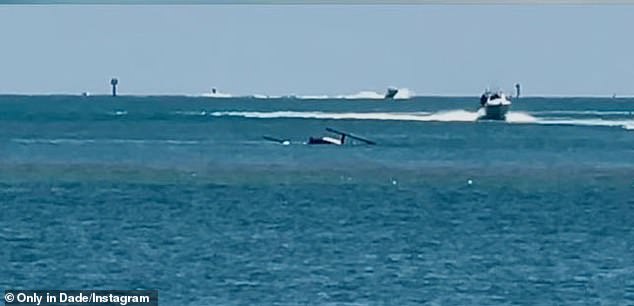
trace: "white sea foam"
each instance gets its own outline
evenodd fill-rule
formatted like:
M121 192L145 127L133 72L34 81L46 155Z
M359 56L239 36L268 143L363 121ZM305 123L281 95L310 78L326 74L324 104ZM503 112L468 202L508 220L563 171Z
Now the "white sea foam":
M124 116L128 114L129 113L125 110L114 110L116 111L108 112L109 115L114 116Z
M332 97L325 95L296 95L298 96L292 95L294 96L290 96L291 98L304 99L310 100L321 99L331 99Z
M292 96L299 99L341 99L354 100L358 99L375 100L384 99L386 94L373 91L361 91L353 94L335 95L336 96L323 95L304 95ZM414 96L414 92L406 88L400 88L394 99L409 99Z
M96 141L92 139L56 139L34 138L15 138L10 141L22 144L53 144L51 145L70 144L81 145L84 144L93 143Z
M202 97L213 98L231 98L234 96L232 95L227 93L223 93L216 91L218 92L213 93L213 92L204 93L201 95Z
M541 119L537 122L540 124L553 125L566 125L589 126L594 126L617 127L621 127L625 129L630 130L634 129L634 120L617 120L595 119L564 119L557 119L553 120L549 119Z
M204 110L192 111L175 111L170 114L189 116L213 116L217 117L226 116L254 118L296 118L319 119L385 120L418 121L459 122L471 122L475 121L484 114L482 109L476 112L464 110L451 110L432 112L341 112L299 111L276 111L270 112L248 111L219 111L213 112ZM580 111L568 110L550 110L548 111L535 111L531 112L509 111L505 122L511 123L557 125L598 126L615 127L621 127L628 130L634 130L634 111L625 110L619 111L584 110ZM337 97L344 99L370 99L379 98L383 99L382 95L372 92L362 92L354 95ZM77 142L72 139L55 139L44 141L51 144ZM114 116L124 116L129 113L125 110L116 110L108 113ZM330 99L333 97L321 96L302 96L303 99ZM280 98L272 96L251 96L259 99ZM618 119L608 119L603 116L626 116ZM557 117L551 116L540 117L539 115L558 115ZM581 118L573 118L575 115L585 115ZM587 116L602 116L597 118ZM406 92L405 96L410 95Z
M209 114L207 111L203 110L199 111L175 111L170 113L176 115L193 116L205 116Z
M531 114L538 115L588 115L607 116L611 116L609 115L615 116L619 115L624 116L634 116L634 111L632 110L613 111L591 110L576 111L572 110L550 110L546 111L532 111Z
M394 98L397 99L409 99L415 96L415 92L407 88L400 88L398 92Z
M331 95L294 95L294 94L282 96L278 95L252 94L253 95L234 95L229 93L217 92L216 93L210 92L193 95L186 95L193 97L222 98L235 98L242 97L246 98L265 99L296 98L294 99L313 100L336 99L354 100L359 99L373 100L384 99L385 93L364 90L353 94ZM398 88L398 92L393 99L409 99L415 96L415 93L411 90L407 88Z
M281 96L269 95L255 94L249 97L259 99L279 99L283 97Z
M383 99L385 95L372 91L362 91L357 93L348 95L341 95L336 97L336 98L343 99Z
M432 113L426 112L409 112L405 113L387 112L330 112L308 111L279 111L269 112L247 111L226 111L208 112L209 115L218 117L227 116L254 118L295 118L318 119L336 119L343 120L347 119L358 120L390 120L403 121L442 122L473 122L483 115L482 110L476 112L464 110L449 110ZM507 115L506 123L527 124L564 125L599 126L607 126L622 127L629 130L634 130L634 120L581 119L565 118L539 118L525 112L520 112L510 111ZM192 114L200 114L196 112Z
M433 121L450 122L454 121L459 122L471 122L476 120L481 115L477 112L472 112L464 110L453 110L449 111L442 111L434 113L419 112L401 113L373 112L355 112L341 113L310 111L294 111L254 112L236 111L210 112L210 116L231 116L251 118L295 118L318 119L345 119L368 120L389 120L412 121Z
M367 113L352 112L346 113L310 112L290 111L261 112L226 111L228 112L213 112L209 115L216 116L231 116L251 118L295 118L318 119L346 119L369 120L391 120L414 121L431 121L429 120L424 120L431 115L427 113L381 113L377 112Z
M506 121L512 123L536 123L540 120L535 117L534 117L527 113L523 112L519 112L509 111L506 117Z

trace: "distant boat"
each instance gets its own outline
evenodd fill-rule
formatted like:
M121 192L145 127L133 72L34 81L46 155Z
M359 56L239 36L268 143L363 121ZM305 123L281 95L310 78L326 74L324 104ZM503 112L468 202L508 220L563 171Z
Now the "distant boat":
M484 110L485 114L478 119L483 120L506 120L506 115L510 108L511 102L504 93L500 91L494 93L487 91L480 97L480 105Z
M213 87L209 93L207 93L203 94L204 97L215 98L228 98L232 97L230 94L222 93L219 91L214 87L214 89Z
M389 87L391 88L388 88L386 93L384 97L386 99L394 99L394 98L398 92L398 89L393 87Z

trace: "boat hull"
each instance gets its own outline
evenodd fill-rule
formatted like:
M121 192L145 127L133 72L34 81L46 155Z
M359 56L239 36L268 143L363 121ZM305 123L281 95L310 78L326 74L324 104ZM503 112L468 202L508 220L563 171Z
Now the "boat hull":
M388 88L388 89L384 97L386 99L394 99L397 93L398 93L398 89L392 88Z
M484 109L485 113L480 119L483 120L505 120L506 118L507 113L509 109L510 105L485 105Z

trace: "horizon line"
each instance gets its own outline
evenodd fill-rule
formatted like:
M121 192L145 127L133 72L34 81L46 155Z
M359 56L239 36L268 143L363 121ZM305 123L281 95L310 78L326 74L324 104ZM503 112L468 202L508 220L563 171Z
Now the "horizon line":
M479 97L481 94L471 95L444 95L436 94L420 95L416 94L406 98L387 99L377 98L364 98L362 97L348 98L342 96L320 95L298 95L294 94L278 95L253 94L245 95L235 95L224 93L218 96L214 96L209 93L195 94L182 94L176 93L154 94L133 94L119 93L115 96L106 93L100 94L88 94L88 95L72 93L0 93L0 97L77 97L87 98L94 97L110 97L114 98L121 97L135 97L140 98L163 97L205 98L214 99L229 99L242 98L265 99L276 99L293 98L305 100L323 100L327 99L344 100L409 100L415 98L466 98ZM523 95L519 97L511 96L510 99L535 98L592 98L615 99L633 99L634 95L571 95L547 94L545 95Z

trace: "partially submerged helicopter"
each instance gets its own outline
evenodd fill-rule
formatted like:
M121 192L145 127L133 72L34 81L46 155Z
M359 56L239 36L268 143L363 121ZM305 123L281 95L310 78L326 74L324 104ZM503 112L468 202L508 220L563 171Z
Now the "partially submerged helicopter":
M349 133L340 131L330 128L326 128L326 132L327 131L340 136L337 138L327 136L319 137L310 137L306 143L310 145L344 145L347 138L353 139L370 145L376 145L376 143L372 141ZM289 145L291 142L287 139L283 139L267 136L263 136L263 139L279 143L283 145Z

